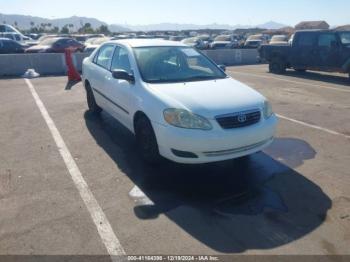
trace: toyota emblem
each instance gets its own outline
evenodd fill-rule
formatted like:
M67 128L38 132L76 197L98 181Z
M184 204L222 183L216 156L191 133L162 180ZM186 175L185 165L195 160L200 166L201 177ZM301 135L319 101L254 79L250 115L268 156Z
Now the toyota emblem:
M245 114L240 114L237 119L239 121L237 122L244 123L247 121L247 118Z

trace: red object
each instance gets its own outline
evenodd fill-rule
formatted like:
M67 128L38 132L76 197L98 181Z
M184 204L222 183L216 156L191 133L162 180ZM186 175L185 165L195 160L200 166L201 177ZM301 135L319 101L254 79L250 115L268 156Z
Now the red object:
M80 81L82 80L80 75L78 71L76 69L73 63L72 56L73 49L68 48L66 49L65 50L65 57L67 68L68 68L67 73L69 82L74 81Z

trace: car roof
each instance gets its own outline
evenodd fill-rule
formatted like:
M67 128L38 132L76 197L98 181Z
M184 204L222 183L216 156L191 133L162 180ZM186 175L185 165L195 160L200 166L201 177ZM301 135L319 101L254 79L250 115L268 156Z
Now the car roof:
M166 40L156 39L120 39L122 40L117 40L109 41L108 43L118 43L132 47L144 47L163 46L175 46L186 47L188 46L180 42Z

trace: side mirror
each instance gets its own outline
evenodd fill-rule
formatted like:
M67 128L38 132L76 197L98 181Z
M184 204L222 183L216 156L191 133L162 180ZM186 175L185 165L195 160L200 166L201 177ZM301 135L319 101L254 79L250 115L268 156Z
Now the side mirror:
M221 64L222 65L218 65L218 66L222 71L226 72L226 66Z
M135 81L135 77L131 74L130 74L124 70L113 70L112 73L113 78L121 80L125 80L131 83L134 83Z

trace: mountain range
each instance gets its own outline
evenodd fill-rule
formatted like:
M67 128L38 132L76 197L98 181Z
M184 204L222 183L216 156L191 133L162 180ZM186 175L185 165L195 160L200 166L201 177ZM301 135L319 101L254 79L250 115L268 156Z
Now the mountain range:
M107 25L112 32L139 31L163 31L167 30L171 31L186 30L210 29L214 29L233 30L239 28L253 28L255 27L267 29L278 29L286 26L286 25L272 21L262 24L253 26L251 25L239 25L217 24L216 23L203 25L189 24L165 23L154 24L146 25L125 25L113 24L109 25L106 23L95 18L73 16L68 18L64 18L50 19L46 18L22 15L2 14L0 12L0 23L5 23L13 25L17 24L17 27L23 30L29 30L32 26L33 22L35 26L39 26L42 24L51 24L51 28L56 26L60 28L66 25L72 24L75 30L81 27L86 23L90 23L92 27L96 29L102 25Z

